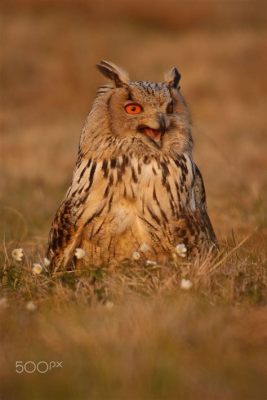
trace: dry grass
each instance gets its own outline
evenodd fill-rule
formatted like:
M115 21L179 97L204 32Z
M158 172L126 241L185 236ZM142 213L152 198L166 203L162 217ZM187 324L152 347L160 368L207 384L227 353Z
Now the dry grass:
M126 399L204 399L211 400L264 399L267 395L267 322L266 315L267 293L267 261L266 97L266 34L263 2L241 2L228 2L227 8L210 1L195 3L194 11L183 3L178 10L173 1L158 2L151 12L150 3L141 7L140 2L133 2L125 11L121 0L114 0L112 10L80 0L74 8L72 2L6 1L2 18L3 40L1 55L1 187L0 330L0 399ZM43 261L49 226L55 210L67 187L75 159L79 132L98 84L102 81L92 65L102 58L110 59L128 68L134 78L160 79L163 72L173 65L177 65L182 74L182 88L191 108L194 122L195 156L205 178L210 213L221 244L222 253L215 259L198 260L193 264L176 260L164 266L123 265L115 270L106 267L51 276L44 271L38 276L32 275L32 263ZM16 374L15 361L63 361L63 367L44 374ZM12 260L11 251L22 246L26 255L21 263ZM190 279L194 286L187 291L180 288L182 278ZM36 306L35 310L26 309L30 301Z
M38 393L38 398L143 399L179 398L232 399L260 399L265 395L267 370L266 366L267 356L265 350L267 335L266 303L267 299L267 274L260 255L254 253L254 243L250 238L245 246L220 256L220 263L210 259L200 261L194 265L175 261L166 266L151 266L123 265L115 271L107 268L61 273L51 276L45 272L35 277L32 273L31 253L26 255L26 260L21 264L6 258L1 278L7 300L0 308L0 317L3 328L1 334L2 353L1 364L3 398L28 398L29 392ZM52 371L46 374L20 375L15 373L15 360L49 361L54 360L63 361L63 369ZM187 291L180 288L181 278L190 279L194 286ZM32 311L26 308L31 300L38 308Z

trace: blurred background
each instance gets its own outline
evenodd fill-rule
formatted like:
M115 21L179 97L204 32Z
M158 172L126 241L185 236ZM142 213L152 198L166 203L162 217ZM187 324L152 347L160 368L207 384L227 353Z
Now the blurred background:
M0 357L0 399L7 399L97 399L178 399L237 400L266 399L266 354L267 322L266 318L267 180L267 95L267 2L258 0L183 0L1 0L0 41L0 168ZM209 264L216 272L201 276L182 265L178 273L169 265L159 270L144 268L129 270L125 267L110 273L93 270L81 277L68 274L53 280L42 274L37 277L32 274L31 262L42 261L52 218L70 183L77 153L80 132L93 101L97 87L105 81L94 66L101 59L111 60L128 70L132 79L161 81L165 71L175 65L182 74L181 89L191 109L193 121L194 157L202 172L206 185L209 213L222 246L231 249L223 264ZM15 360L63 360L64 369L46 374L15 374ZM16 246L25 249L24 263L14 263L9 255ZM193 287L190 294L180 289L180 277L192 277ZM235 244L249 237L238 252L233 251ZM103 292L111 302L104 303Z
M267 180L266 175L267 160L266 153L267 32L266 28L267 12L266 1L227 1L123 0L97 1L75 0L2 0L1 11L1 178L1 208L4 212L4 232L6 240L17 241L24 239L45 242L51 221L71 179L81 129L91 106L97 86L104 81L94 66L101 59L111 60L128 70L132 79L161 80L165 71L175 64L182 74L181 87L192 113L195 156L205 179L210 214L219 238L223 240L234 233L238 237L250 233L256 227L264 228Z

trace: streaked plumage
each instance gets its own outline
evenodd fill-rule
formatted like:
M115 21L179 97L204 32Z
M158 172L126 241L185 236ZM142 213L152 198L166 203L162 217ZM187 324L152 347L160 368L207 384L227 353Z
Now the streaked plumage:
M180 76L177 70L173 68L163 83L140 81L130 81L126 73L113 64L102 61L98 66L101 72L111 80L113 84L100 87L81 135L77 162L71 185L56 215L50 232L48 255L54 268L67 268L72 261L74 252L77 247L85 249L86 253L85 263L97 265L127 259L145 243L147 258L161 260L171 254L178 243L185 243L189 256L208 249L217 242L207 212L204 185L200 172L192 158L192 141L189 111L178 87Z

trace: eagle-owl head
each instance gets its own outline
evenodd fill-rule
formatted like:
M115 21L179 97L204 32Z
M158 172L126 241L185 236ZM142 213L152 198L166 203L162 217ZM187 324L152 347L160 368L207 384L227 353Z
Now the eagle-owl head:
M178 151L190 151L192 146L191 132L190 127L190 118L187 106L180 92L179 84L181 76L177 69L174 66L165 76L163 82L136 81L131 81L125 71L111 62L101 61L97 66L101 73L111 81L111 85L107 85L99 88L97 104L103 106L103 102L99 103L99 97L104 98L107 110L109 131L117 138L124 140L131 139L132 143L143 147L142 151L148 150L149 151L169 151L174 148Z

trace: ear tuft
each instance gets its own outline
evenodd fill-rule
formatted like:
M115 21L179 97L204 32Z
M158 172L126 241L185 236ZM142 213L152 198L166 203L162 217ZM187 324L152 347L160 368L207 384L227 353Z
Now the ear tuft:
M181 74L179 72L176 67L174 67L169 71L168 71L164 78L165 78L165 81L170 88L172 88L177 89L178 87L179 82L181 78Z
M116 87L121 87L127 85L128 85L129 81L128 73L121 68L110 62L103 60L101 62L96 65L99 70L104 76L113 81L114 81Z

